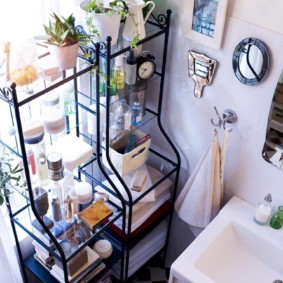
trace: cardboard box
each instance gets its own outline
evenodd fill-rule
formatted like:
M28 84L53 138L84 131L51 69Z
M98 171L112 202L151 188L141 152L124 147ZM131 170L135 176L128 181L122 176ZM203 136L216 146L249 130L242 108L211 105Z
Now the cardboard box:
M137 169L147 161L148 157L149 149L151 142L151 138L148 139L143 143L134 148L133 150L127 153L121 153L117 151L126 146L128 140L128 136L123 136L113 147L109 147L109 151L110 159L114 166L118 172L122 177L126 175L130 172ZM106 167L112 171L110 166L107 160L105 151L103 151L102 158L103 158L103 162ZM148 135L136 129L133 133L134 133L139 139Z

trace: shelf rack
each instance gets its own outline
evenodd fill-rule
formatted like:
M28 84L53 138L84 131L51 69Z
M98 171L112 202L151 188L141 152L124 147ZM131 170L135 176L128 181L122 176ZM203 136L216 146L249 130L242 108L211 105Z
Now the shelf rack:
M123 46L118 50L112 53L111 46L111 38L107 37L105 42L95 43L91 46L81 47L81 53L78 57L78 62L83 62L83 68L74 68L71 74L64 72L61 80L41 89L29 97L18 102L17 89L14 83L9 87L0 88L0 99L6 103L9 107L13 124L17 126L18 132L13 145L2 142L2 144L23 160L23 165L27 183L27 191L23 193L19 192L25 200L26 204L22 207L14 211L7 196L6 201L9 212L13 231L25 281L28 282L25 267L32 272L43 282L55 282L53 276L31 256L26 259L23 258L16 227L19 227L49 251L62 262L63 266L65 282L69 282L66 263L76 255L86 246L102 235L111 239L114 233L109 233L109 228L117 219L122 218L122 236L113 238L116 242L116 258L110 260L106 270L119 261L121 270L120 281L126 283L129 279L128 273L130 249L134 246L158 224L165 218L169 217L167 234L164 248L165 252L168 244L173 212L173 205L155 222L148 227L139 237L131 238L132 207L140 200L168 178L174 178L172 189L171 204L175 201L181 161L178 151L163 127L161 119L164 86L171 12L169 9L166 15L162 14L157 17L151 15L151 19L147 23L147 37L140 41L138 45L144 44L161 36L164 38L162 61L160 69L156 71L152 81L159 80L159 89L157 110L146 107L146 113L142 127L156 121L158 128L168 144L174 155L174 161L162 154L157 149L149 148L149 159L167 163L171 169L156 182L137 199L133 200L130 190L112 163L109 152L109 146L103 146L100 142L100 132L99 127L101 118L99 113L100 99L99 93L100 85L99 75L100 71L100 61L103 57L106 62L106 86L106 129L105 144L108 145L110 140L109 134L110 120L110 76L111 60L120 55L130 50L130 46L118 42L117 46ZM83 175L94 184L102 186L111 194L118 198L121 202L121 207L111 203L118 212L105 224L99 225L88 240L81 245L72 255L66 258L62 249L57 240L49 230L36 211L32 190L32 184L29 174L28 164L24 141L21 119L20 108L68 82L73 82L75 100L76 118L74 130L77 136L82 138L92 145L96 145L93 157L86 163L79 166L77 177L78 181ZM18 216L26 210L30 212L40 223L54 244L59 253L59 255L34 235L33 231L17 220ZM93 112L88 106L80 102L79 97L87 98L89 103L96 102L97 133L95 141L81 130L82 122L79 116L80 111ZM96 97L87 95L79 89L78 79L86 74L90 74L94 67L96 79ZM103 151L112 170L126 191L128 200L125 200L109 176L109 171L104 166L102 160ZM89 173L88 167L96 163L104 178L109 182L110 187L104 186L98 178ZM86 277L89 269L83 274L70 282L76 282ZM126 229L126 211L128 207L128 224ZM79 25L78 30L83 30Z

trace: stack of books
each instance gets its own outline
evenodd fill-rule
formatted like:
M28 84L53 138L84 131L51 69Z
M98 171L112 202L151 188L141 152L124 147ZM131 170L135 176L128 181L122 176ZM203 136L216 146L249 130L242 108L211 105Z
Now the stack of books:
M32 243L35 249L35 251L34 258L44 267L48 270L52 270L51 269L54 264L54 259L51 253L45 248L42 245L35 241L32 242Z
M87 283L88 282L95 276L105 268L105 265L102 261L102 260L96 252L89 247L87 245L85 249L86 250L88 259L86 263L72 275L73 276L68 275L68 280L70 281L74 279L78 280L81 282ZM55 263L50 271L50 274L54 276L58 281L63 283L65 282L64 277L64 272L62 267Z

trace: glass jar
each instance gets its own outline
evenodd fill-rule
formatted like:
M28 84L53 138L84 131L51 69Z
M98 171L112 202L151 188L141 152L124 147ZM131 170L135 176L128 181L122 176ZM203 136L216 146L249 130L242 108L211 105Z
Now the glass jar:
M275 229L280 229L282 227L283 221L283 206L279 206L277 212L273 214L273 215L270 220L270 226Z
M51 135L53 141L55 141L56 140L58 135L62 135L66 130L66 122L65 115L63 110L60 106L60 100L59 95L55 92L51 92L53 93L49 93L43 97L41 102L42 108L42 118L44 126L45 132Z
M29 170L32 184L38 180L38 178L42 186L48 185L48 181L47 166L45 152L45 145L43 140L44 138L44 128L42 123L38 121L30 121L23 124L23 131L24 139L26 150L27 158L29 166Z
M267 194L269 195L266 195L263 201L259 203L259 204L256 210L255 209L254 219L257 224L263 225L267 224L270 218L272 210L272 198L271 194Z

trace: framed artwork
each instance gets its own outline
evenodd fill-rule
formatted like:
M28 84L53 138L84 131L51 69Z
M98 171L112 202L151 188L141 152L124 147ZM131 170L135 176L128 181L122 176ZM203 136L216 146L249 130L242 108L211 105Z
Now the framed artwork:
M227 8L228 0L185 0L185 5L184 9L185 13L184 25L183 28L185 37L186 37L194 41L208 46L215 49L220 49L226 16L226 12Z

